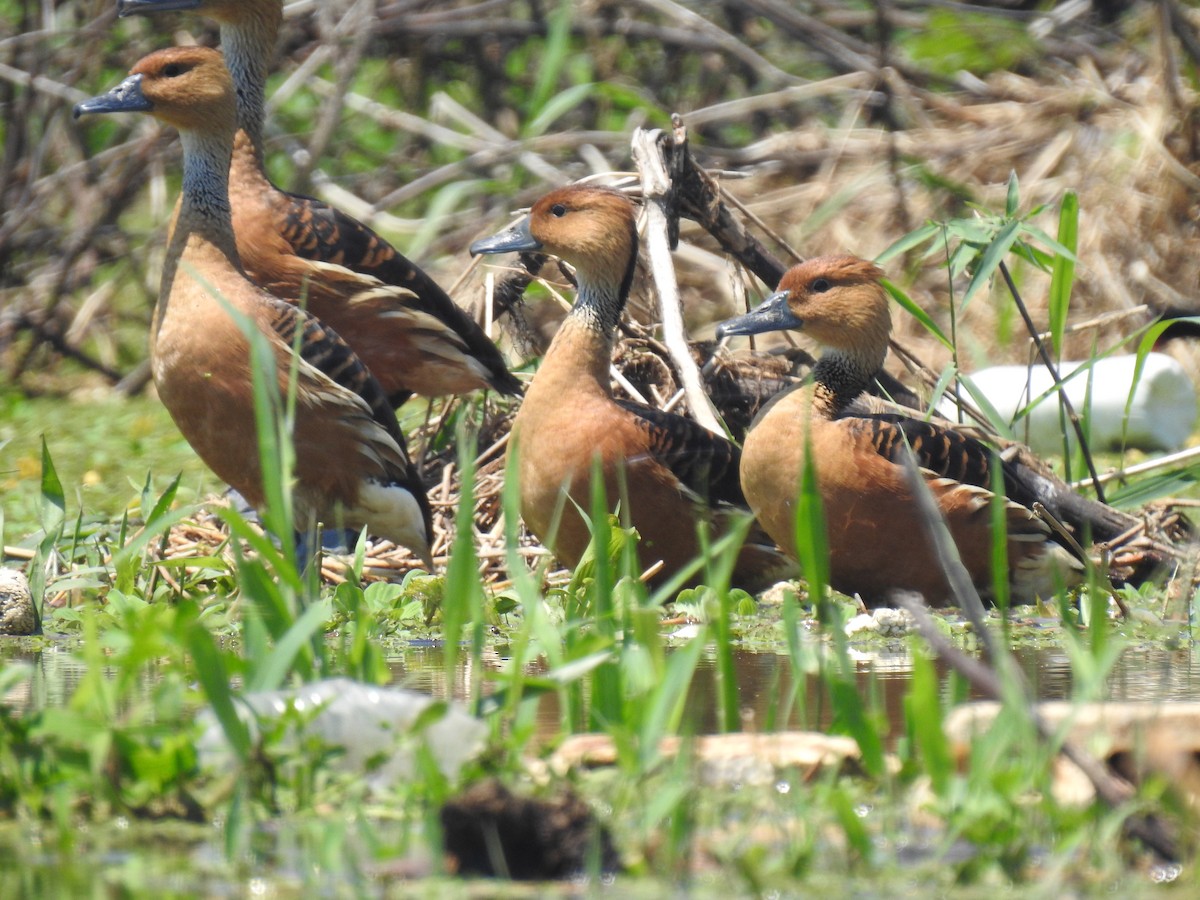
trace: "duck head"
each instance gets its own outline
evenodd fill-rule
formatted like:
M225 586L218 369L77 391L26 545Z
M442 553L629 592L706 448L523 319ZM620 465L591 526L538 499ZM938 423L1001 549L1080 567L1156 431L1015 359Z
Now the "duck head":
M587 185L572 185L549 192L535 203L526 217L505 231L473 243L469 251L474 255L526 251L535 251L558 257L575 268L580 284L620 284L627 288L636 261L637 247L636 215L633 203L626 195L609 188Z
M755 334L786 329L801 330L825 346L841 350L878 350L885 354L891 325L886 295L880 282L883 272L879 267L865 260L851 256L816 257L789 269L780 281L777 291L769 296L754 310L721 323L717 330L718 337Z
M183 130L199 128L207 132L232 135L235 127L235 100L232 80L218 51L200 47L176 47L158 51L145 57L136 64L128 77L108 92L77 104L73 116L120 112L149 112L162 121Z

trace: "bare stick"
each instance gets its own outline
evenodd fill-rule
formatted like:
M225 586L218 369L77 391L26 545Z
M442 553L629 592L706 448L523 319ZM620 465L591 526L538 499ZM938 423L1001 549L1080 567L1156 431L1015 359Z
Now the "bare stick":
M1062 381L1044 341L1042 341L1029 313L1005 263L1000 262L999 269L1034 342L1042 361L1059 391L1059 397L1075 432L1098 500L1102 503L1106 502L1102 485L1079 418L1062 386Z
M681 302L671 257L671 221L668 213L675 187L668 172L662 144L669 140L660 130L636 129L632 141L633 157L642 179L646 225L645 239L650 265L658 292L664 339L672 361L678 371L691 413L695 420L714 433L724 436L725 431L703 385L699 370L690 352L684 331ZM675 153L682 152L676 139Z

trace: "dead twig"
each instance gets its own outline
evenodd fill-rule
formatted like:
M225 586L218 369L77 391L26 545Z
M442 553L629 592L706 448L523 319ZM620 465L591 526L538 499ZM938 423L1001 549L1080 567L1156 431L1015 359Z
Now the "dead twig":
M674 366L679 375L692 417L707 429L723 436L725 432L710 399L704 389L699 370L690 352L684 330L682 311L671 253L671 229L678 235L678 218L672 227L669 210L675 203L673 196L677 189L668 171L667 146L672 156L686 154L686 132L679 126L674 137L669 138L660 131L635 130L632 143L633 157L641 175L646 223L645 238L648 259L658 292L663 338Z

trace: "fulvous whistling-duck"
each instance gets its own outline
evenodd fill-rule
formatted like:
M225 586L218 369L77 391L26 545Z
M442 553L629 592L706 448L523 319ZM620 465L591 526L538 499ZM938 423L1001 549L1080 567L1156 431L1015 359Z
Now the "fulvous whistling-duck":
M434 396L490 387L507 394L519 394L522 386L507 368L502 354L477 324L428 275L361 222L316 199L282 191L268 179L263 166L263 127L266 78L282 16L283 0L119 0L119 15L197 9L220 22L222 48L237 89L238 130L230 169L230 193L234 232L243 267L253 282L289 302L303 302L316 317L337 331L354 349L382 385L393 407L413 393Z
M872 414L854 403L884 362L892 323L879 267L852 256L814 258L787 271L775 292L754 311L721 324L718 336L746 335L784 329L801 329L826 348L813 370L811 382L777 397L748 432L741 459L741 483L751 507L768 533L784 548L795 549L795 502L808 446L811 451L826 518L832 587L877 605L894 589L917 591L933 604L947 600L949 587L929 542L903 470L903 452L910 445L975 585L990 593L992 550L990 467L994 464L991 451L982 443L949 428L895 414ZM1079 563L1049 539L1049 528L1026 507L1006 499L1010 586L1014 603L1050 595L1056 587L1076 575Z
M521 513L528 527L569 567L577 564L591 540L586 519L577 509L589 510L592 463L598 457L610 505L618 502L641 537L642 562L663 561L658 580L667 579L700 554L695 522L723 504L745 509L745 501L737 480L738 449L690 419L613 397L609 373L617 327L630 290L639 251L634 206L621 192L600 187L576 185L553 191L535 202L528 216L512 228L471 245L473 255L533 250L559 257L575 268L578 291L573 307L554 338L514 420L508 453L516 456L519 487ZM791 565L769 545L746 544L734 576L734 584L752 589L768 584Z
M147 55L115 89L77 105L75 114L145 111L179 130L184 152L182 196L170 241L150 337L152 371L159 396L187 440L206 464L257 508L264 500L252 385L249 341L228 308L250 318L274 351L279 390L286 393L294 371L296 382L294 499L298 526L302 531L315 521L361 529L411 548L430 564L431 511L393 412L380 386L344 340L316 319L253 284L242 270L232 229L227 179L236 123L234 85L219 52L204 48L172 48Z

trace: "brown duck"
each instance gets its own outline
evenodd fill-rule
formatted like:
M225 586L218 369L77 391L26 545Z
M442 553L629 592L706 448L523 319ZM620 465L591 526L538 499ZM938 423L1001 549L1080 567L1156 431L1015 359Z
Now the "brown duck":
M592 464L598 459L610 504L619 502L640 535L642 563L664 563L657 580L665 580L696 559L701 550L695 526L700 518L717 521L719 510L746 509L737 477L739 452L733 444L687 418L613 397L609 373L617 326L630 291L639 248L633 203L620 192L600 187L576 185L552 191L537 201L526 218L509 230L472 244L472 254L536 250L562 259L575 268L578 291L572 309L556 334L528 390L514 422L509 449L509 475L518 477L521 513L528 527L569 567L578 563L589 543L590 531L582 510L589 510ZM742 551L733 583L753 589L769 584L793 567L768 543L749 542Z
M238 319L247 320L270 345L279 390L286 395L294 372L296 396L294 433L296 526L302 531L315 521L367 530L408 547L430 564L431 511L384 391L345 342L320 321L253 284L241 269L226 183L236 127L235 87L219 52L204 48L171 48L144 57L115 89L77 105L75 114L145 111L179 130L184 150L184 181L149 339L152 370L159 396L189 443L206 464L257 508L265 502L255 418L249 339Z
M815 258L789 269L772 295L756 310L721 324L718 335L747 335L782 329L801 329L825 347L808 383L777 397L762 413L746 437L740 468L741 483L749 504L767 532L783 547L794 551L795 500L809 447L826 518L833 588L880 605L894 588L917 591L934 604L948 600L949 587L932 550L903 471L903 452L910 445L974 584L986 593L992 587L991 468L994 456L984 444L951 429L904 416L872 414L857 400L886 357L891 321L880 268L862 259L843 256ZM1010 500L1005 502L1008 539L1009 585L1014 603L1052 595L1056 587L1076 579L1081 564L1049 539L1049 528L1027 508Z
M323 322L338 331L380 381L393 407L414 393L430 397L489 387L508 394L520 394L520 384L507 369L502 354L484 332L428 275L365 225L317 199L282 191L269 181L263 166L263 128L266 79L282 17L283 0L119 0L120 16L195 9L220 22L222 47L237 90L237 127L229 180L233 227L243 267L252 281L284 300L303 303Z

